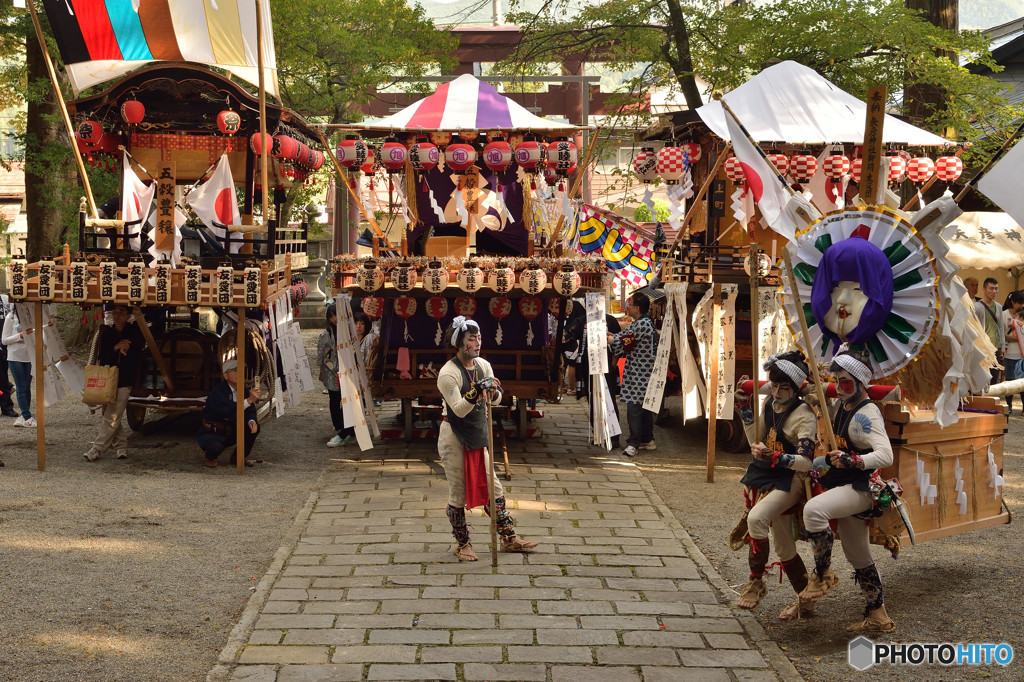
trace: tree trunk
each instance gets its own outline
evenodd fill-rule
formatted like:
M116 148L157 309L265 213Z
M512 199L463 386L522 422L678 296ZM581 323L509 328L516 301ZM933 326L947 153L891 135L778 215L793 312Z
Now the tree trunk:
M668 0L667 5L669 17L669 23L666 29L669 38L662 50L664 58L672 68L682 93L689 109L694 110L703 105L702 99L694 77L687 24L682 9L678 0ZM674 46L674 55L672 50Z
M40 260L41 256L58 254L78 207L78 201L74 191L76 181L75 164L70 163L70 151L59 108L49 82L46 65L34 32L30 30L26 40L26 62L31 94L28 103L26 128L25 173L27 228L27 256L30 261Z
M945 108L947 93L941 86L928 84L907 86L905 94L907 105L907 114L915 125L921 125L924 121ZM954 32L959 31L958 12L959 0L905 0L905 4L908 9L923 11L924 18L937 27ZM947 51L935 50L937 56L946 56L956 64L956 54ZM908 78L908 83L914 79Z

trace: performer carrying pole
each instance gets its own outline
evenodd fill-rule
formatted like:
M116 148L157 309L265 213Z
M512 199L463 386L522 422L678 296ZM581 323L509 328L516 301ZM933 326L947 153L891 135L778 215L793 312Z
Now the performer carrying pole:
M540 543L533 541L525 541L517 537L513 518L507 513L503 486L494 474L488 447L491 425L489 413L482 401L497 405L502 400L502 390L489 363L480 357L482 339L479 325L473 320L457 315L445 336L457 354L438 372L437 385L443 401L443 420L439 428L438 449L448 484L448 498L447 513L456 543L454 552L459 561L477 561L478 557L470 542L465 510L483 505L488 516L495 508L494 521L502 552L523 552L533 550ZM489 503L487 475L493 488L493 508Z

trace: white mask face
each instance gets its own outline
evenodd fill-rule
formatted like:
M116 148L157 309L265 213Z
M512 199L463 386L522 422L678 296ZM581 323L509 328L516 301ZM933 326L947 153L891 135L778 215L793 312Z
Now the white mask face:
M848 335L856 329L869 298L862 292L859 281L840 281L833 289L831 295L832 305L825 317L824 326L844 341L848 341Z
M479 358L482 344L480 334L473 332L468 332L463 336L462 351L467 358L474 359Z

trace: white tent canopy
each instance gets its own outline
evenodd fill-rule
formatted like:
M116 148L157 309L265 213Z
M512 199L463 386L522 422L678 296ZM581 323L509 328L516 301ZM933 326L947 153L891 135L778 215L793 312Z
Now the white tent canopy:
M946 240L949 247L948 258L962 268L994 269L999 268L1011 268L1024 266L1024 231L1008 214L1001 212L967 212L958 217L947 229Z
M782 142L794 144L863 143L867 104L840 89L808 67L792 61L786 61L768 68L723 97L754 140L761 142ZM883 130L883 142L916 146L946 146L954 143L886 114ZM721 102L713 101L697 109L699 115L714 134L725 140L730 139Z

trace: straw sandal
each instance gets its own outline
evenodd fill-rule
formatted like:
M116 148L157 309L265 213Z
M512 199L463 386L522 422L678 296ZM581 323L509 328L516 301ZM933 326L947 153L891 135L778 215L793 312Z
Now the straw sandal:
M751 578L746 583L741 593L737 602L737 607L744 609L755 609L765 595L767 591L762 579L758 578Z
M515 536L501 539L501 550L508 553L525 552L531 551L540 544L536 541L525 541Z
M469 562L478 561L479 557L475 552L469 542L456 546L454 552L459 561Z
M868 617L863 620L847 627L847 632L856 633L876 632L889 633L894 632L896 628L894 621L890 618L882 619Z
M818 599L824 596L836 586L839 582L839 577L829 568L820 579L816 572L812 572L808 579L808 583L804 590L797 596L801 599Z
M814 615L814 600L798 598L797 601L785 607L779 614L779 619L784 621L797 620Z

